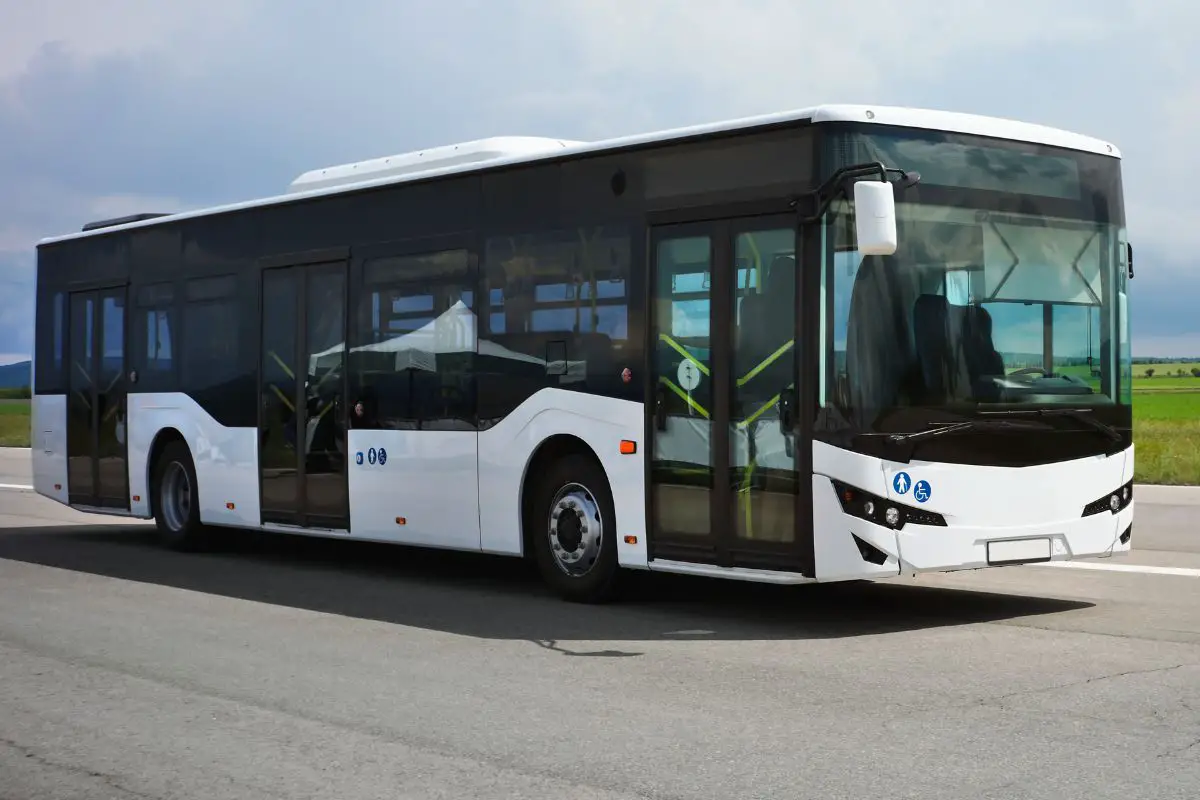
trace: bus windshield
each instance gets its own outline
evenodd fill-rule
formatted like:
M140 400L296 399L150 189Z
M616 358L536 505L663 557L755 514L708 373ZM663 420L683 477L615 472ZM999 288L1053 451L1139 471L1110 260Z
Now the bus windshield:
M1125 234L1118 159L1105 156L934 132L858 129L834 132L826 149L829 171L852 163L875 162L922 174L918 186L896 190L899 246L894 255L864 257L855 250L853 200L841 199L830 208L824 231L824 303L822 404L827 423L864 432L912 432L945 419L971 418L980 412L1069 406L1084 409L1125 428L1131 399Z

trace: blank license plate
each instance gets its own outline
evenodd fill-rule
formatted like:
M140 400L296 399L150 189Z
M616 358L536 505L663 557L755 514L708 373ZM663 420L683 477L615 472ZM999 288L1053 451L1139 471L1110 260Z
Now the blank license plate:
M1050 539L1046 538L987 542L988 564L1001 564L1024 563L1050 560L1051 554Z

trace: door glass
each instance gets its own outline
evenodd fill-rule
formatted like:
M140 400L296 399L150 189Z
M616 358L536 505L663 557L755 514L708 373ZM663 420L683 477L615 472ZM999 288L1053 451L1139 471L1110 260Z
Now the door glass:
M657 384L652 469L654 532L673 537L706 537L712 534L710 499L714 484L714 465L710 417L713 404L711 343L710 339L712 242L708 236L661 239L656 250L656 280L652 317Z
M345 413L343 394L346 351L344 305L344 275L339 271L312 271L307 284L306 328L305 437L306 513L327 523L341 524L348 515L345 470Z
M734 532L739 539L791 543L795 536L795 494L798 489L793 438L796 348L795 343L797 296L796 230L790 227L742 232L734 241L735 294L734 327L731 332L733 352L730 452L731 477L735 506ZM781 400L790 413L781 414Z
M68 489L72 502L92 503L96 489L93 470L93 457L95 453L94 431L94 320L95 308L94 295L79 293L70 295L70 317L68 334L70 355L67 435L68 467Z
M99 332L100 344L100 360L97 366L98 448L99 494L108 505L126 506L127 484L127 469L125 457L126 425L125 348L125 289L102 294Z
M297 480L300 447L299 429L300 421L296 405L297 393L296 351L297 282L301 273L290 270L269 270L263 276L260 447L260 462L262 474L262 508L264 521L292 522L299 509L299 488Z

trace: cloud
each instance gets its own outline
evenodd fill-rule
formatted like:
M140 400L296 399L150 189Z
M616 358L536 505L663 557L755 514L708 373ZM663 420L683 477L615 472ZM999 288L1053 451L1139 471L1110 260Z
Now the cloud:
M443 0L433 3L368 0L343 6L295 0L284 14L262 0L186 0L155 4L130 1L44 0L15 5L0 31L0 248L0 351L27 350L31 246L41 236L76 229L88 219L141 210L173 210L280 192L295 175L309 168L508 132L591 139L833 101L922 105L1009 116L1086 132L1116 141L1124 151L1130 230L1141 264L1134 291L1135 332L1159 342L1200 333L1200 318L1180 299L1200 288L1190 254L1200 248L1199 204L1185 179L1200 167L1191 139L1200 125L1200 54L1191 45L1200 10L1181 1L1008 0L1001 9L986 0L861 0L839 3L786 0L508 0Z

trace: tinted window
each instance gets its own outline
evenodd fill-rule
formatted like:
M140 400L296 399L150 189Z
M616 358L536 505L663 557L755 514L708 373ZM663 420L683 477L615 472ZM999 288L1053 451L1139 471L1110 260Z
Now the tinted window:
M165 391L171 389L175 363L174 350L178 323L174 306L174 287L169 282L140 287L136 293L135 311L132 332L132 368L139 373L135 387L143 391Z
M63 365L64 348L66 344L65 307L65 294L60 291L52 291L39 286L36 306L35 379L37 393L61 393L66 389Z
M240 325L236 295L236 280L231 276L221 278L192 280L187 282L183 312L183 350L181 354L183 386L196 400L207 408L217 400L224 385L239 377L239 335Z
M644 161L644 189L647 202L656 206L677 204L689 198L699 199L718 193L725 201L767 196L783 196L806 187L813 179L813 141L808 128L678 146L648 153Z
M480 333L480 424L494 424L540 388L553 387L623 397L630 391L619 377L623 367L636 367L629 337L629 312L631 237L626 226L588 226L492 236L485 245L485 289L487 304Z
M415 429L474 429L474 367L477 323L472 309L474 284L468 250L457 249L411 255L382 256L365 260L358 316L360 333L350 359L355 382L350 419L351 427Z

